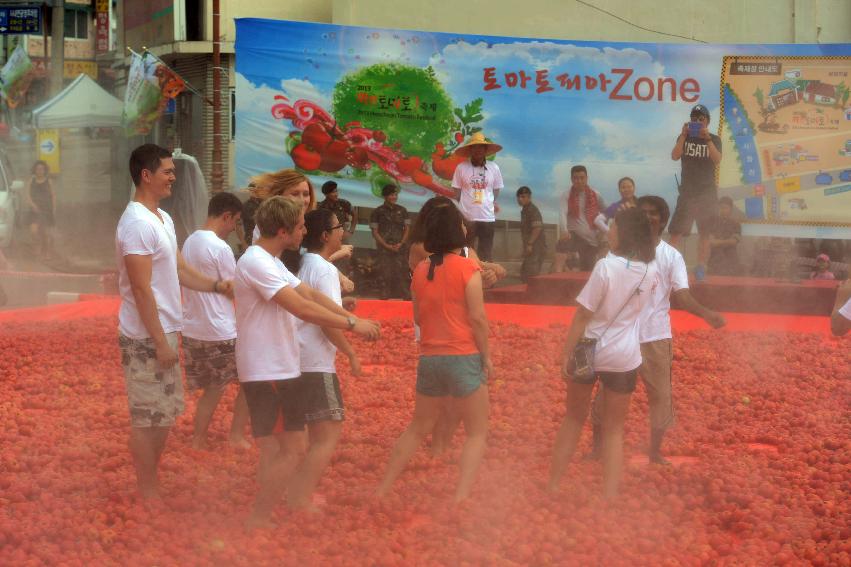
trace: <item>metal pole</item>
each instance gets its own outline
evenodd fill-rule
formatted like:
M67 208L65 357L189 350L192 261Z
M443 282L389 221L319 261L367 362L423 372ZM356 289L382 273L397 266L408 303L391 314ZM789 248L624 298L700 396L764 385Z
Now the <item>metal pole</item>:
M212 58L213 68L213 138L211 179L213 193L220 193L223 189L223 179L221 131L221 67L220 44L220 0L212 0L213 11L212 18L213 50Z
M54 96L62 90L63 84L64 60L64 23L65 17L64 0L55 0L52 12L51 57L50 86L51 96Z

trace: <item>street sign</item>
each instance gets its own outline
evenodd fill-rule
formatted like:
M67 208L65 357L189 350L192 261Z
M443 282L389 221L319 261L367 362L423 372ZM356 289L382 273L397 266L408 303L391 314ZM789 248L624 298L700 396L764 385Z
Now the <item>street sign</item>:
M17 34L40 34L42 29L41 26L41 8L37 6L29 6L25 7L0 7L0 34L6 35Z
M59 133L59 129L39 129L37 133L38 155L38 159L45 161L52 173L60 173L60 158Z

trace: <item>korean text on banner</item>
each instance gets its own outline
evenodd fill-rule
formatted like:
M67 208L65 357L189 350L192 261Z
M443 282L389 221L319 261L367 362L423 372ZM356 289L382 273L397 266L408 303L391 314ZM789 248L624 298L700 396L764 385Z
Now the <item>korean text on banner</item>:
M616 182L627 175L635 180L637 195L662 195L674 209L682 163L671 159L672 149L696 103L709 109L709 131L721 139L723 160L713 173L718 196L730 196L747 227L791 236L817 226L821 236L851 232L851 220L840 212L851 209L851 192L833 190L851 180L851 107L848 102L851 44L719 45L624 43L539 39L407 31L259 19L238 19L236 43L236 171L238 185L259 173L293 166L303 171L318 185L329 179L336 180L342 194L355 205L371 207L381 204L381 188L389 182L401 186L400 203L415 211L430 197L450 191L455 167L465 159L455 151L477 131L503 147L492 159L500 168L505 184L497 219L519 219L520 210L510 197L519 186L528 186L547 223L559 219L561 195L570 188L571 166L586 165L590 184L608 204L620 200ZM776 209L745 207L756 196L777 203ZM790 194L781 180L788 176L800 179L800 190Z
M133 53L131 57L131 63L128 75L124 105L123 122L127 136L148 133L167 105L169 99L175 98L185 87L183 81L167 66L154 56L148 53L141 55Z

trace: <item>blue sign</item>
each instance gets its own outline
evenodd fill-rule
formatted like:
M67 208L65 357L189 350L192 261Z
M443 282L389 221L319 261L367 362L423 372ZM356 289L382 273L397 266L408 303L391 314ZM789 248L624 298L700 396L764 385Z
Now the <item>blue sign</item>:
M37 34L41 33L41 8L36 6L30 6L28 7L0 7L0 34L8 35L13 34Z

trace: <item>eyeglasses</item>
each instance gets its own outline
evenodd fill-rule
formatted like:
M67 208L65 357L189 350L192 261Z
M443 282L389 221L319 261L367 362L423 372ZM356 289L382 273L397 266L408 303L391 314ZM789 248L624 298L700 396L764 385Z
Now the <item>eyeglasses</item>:
M342 223L341 223L337 225L329 228L326 230L329 232L331 232L339 228L344 228L344 224Z

